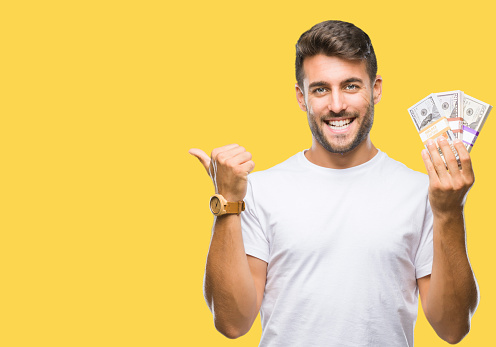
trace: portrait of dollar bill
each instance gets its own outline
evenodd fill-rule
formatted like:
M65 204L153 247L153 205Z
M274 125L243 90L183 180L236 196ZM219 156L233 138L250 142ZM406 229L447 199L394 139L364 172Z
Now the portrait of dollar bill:
M442 115L440 111L441 107L435 95L431 94L413 106L408 109L411 117L416 127L418 132L419 132L426 128L440 119Z

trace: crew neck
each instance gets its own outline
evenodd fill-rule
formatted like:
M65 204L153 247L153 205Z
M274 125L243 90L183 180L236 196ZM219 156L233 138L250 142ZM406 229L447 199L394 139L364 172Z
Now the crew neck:
M298 161L305 167L314 171L319 172L326 174L339 175L359 173L365 170L369 169L379 163L383 158L387 156L385 153L378 149L378 152L371 159L364 163L359 165L348 168L343 169L339 169L329 168L317 165L308 160L304 153L309 149L305 149L297 154Z

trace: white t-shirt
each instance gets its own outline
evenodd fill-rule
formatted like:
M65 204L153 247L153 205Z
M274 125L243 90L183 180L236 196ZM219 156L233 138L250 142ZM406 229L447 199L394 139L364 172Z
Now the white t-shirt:
M307 160L303 151L269 170L253 173L248 176L248 190L245 200L247 208L242 214L242 230L246 254L256 257L268 263L267 281L261 309L262 331L260 346L382 346L413 346L413 335L418 307L418 290L416 279L430 274L432 267L432 214L428 200L428 176L409 169L380 151L373 159L359 166L341 170L320 167Z

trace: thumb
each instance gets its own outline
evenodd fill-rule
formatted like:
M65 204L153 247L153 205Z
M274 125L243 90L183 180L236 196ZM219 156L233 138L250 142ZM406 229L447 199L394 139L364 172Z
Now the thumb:
M210 158L203 150L195 148L193 148L189 150L188 153L196 157L202 164L208 173L209 173L209 168L211 159Z

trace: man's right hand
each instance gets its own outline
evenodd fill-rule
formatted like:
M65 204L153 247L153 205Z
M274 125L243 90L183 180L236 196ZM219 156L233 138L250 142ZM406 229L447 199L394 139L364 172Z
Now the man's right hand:
M247 189L247 176L253 170L255 165L252 160L252 155L242 147L236 144L230 144L213 150L210 157L202 150L194 148L190 149L189 153L199 159L214 183L216 193L222 195L229 201L240 201L244 199Z
M264 293L267 274L267 263L259 259L246 254L243 242L241 226L241 219L239 215L232 214L225 218L215 218L205 269L204 286L204 295L208 306L213 314L215 327L223 334L230 338L236 338L248 333L260 309ZM210 157L203 151L199 149L190 149L189 153L199 159L214 183L216 193L223 195L227 200L232 202L244 200L247 189L248 173L254 169L254 163L251 159L252 155L242 147L235 144L230 144L213 150Z

